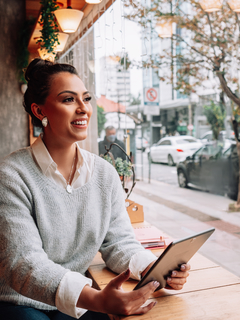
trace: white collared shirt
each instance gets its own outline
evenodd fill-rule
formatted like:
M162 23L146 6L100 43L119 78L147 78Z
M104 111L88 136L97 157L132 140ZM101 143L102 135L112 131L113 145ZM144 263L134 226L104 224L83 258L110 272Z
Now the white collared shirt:
M86 284L92 286L92 280L76 272L69 271L63 277L58 287L55 301L57 309L70 316L75 318L79 318L88 310L81 308L77 308L76 305L82 290ZM31 148L32 155L34 160L40 168L44 175L56 183L66 189L67 185L67 181L59 171L56 164L53 160L42 140L42 135L40 135L33 144ZM94 155L80 148L77 142L76 144L78 159L75 173L71 185L73 189L79 188L88 182L92 175L94 168ZM157 258L147 250L135 254L131 259L129 266L131 273L131 277L134 279L140 280L142 271L144 271L148 265Z

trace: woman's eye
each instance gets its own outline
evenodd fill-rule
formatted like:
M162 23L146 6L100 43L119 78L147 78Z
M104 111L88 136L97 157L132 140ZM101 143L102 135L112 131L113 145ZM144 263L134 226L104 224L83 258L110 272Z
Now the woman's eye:
M74 100L74 98L72 97L70 97L65 99L64 98L63 102L73 102Z
M85 102L89 102L92 98L90 95L88 98L87 96L84 100Z

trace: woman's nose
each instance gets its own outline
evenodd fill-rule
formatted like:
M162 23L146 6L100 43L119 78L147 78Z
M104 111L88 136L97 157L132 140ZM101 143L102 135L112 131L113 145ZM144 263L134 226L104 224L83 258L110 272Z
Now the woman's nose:
M76 110L77 115L78 114L83 113L87 113L88 112L88 108L87 107L83 102L80 102Z

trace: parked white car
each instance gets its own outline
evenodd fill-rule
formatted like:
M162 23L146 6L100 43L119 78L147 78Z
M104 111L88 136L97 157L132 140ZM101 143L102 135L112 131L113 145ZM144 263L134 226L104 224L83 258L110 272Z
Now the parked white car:
M223 147L223 151L227 150L231 145L231 144L236 142L235 141L234 131L232 131L230 132L230 136L231 137L227 138L226 137L227 134L225 130L221 131L220 130L219 136L219 140L222 140L224 144ZM213 137L212 130L208 131L200 138L200 141L204 144L208 143L212 141L213 141Z
M153 145L150 149L149 155L149 159L153 162L157 162L168 163L168 165L172 166L177 163L183 158L191 155L202 146L202 143L193 137L185 135L183 136L172 136L163 138L159 140L157 144Z

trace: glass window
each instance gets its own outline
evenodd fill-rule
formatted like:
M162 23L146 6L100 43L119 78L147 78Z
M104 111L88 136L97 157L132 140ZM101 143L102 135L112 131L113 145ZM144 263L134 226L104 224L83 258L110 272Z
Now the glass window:
M178 144L185 144L197 142L197 140L193 138L186 138L182 139L177 139L176 142Z
M163 140L165 141L160 141L156 144L159 145L171 145L172 144L170 140Z

